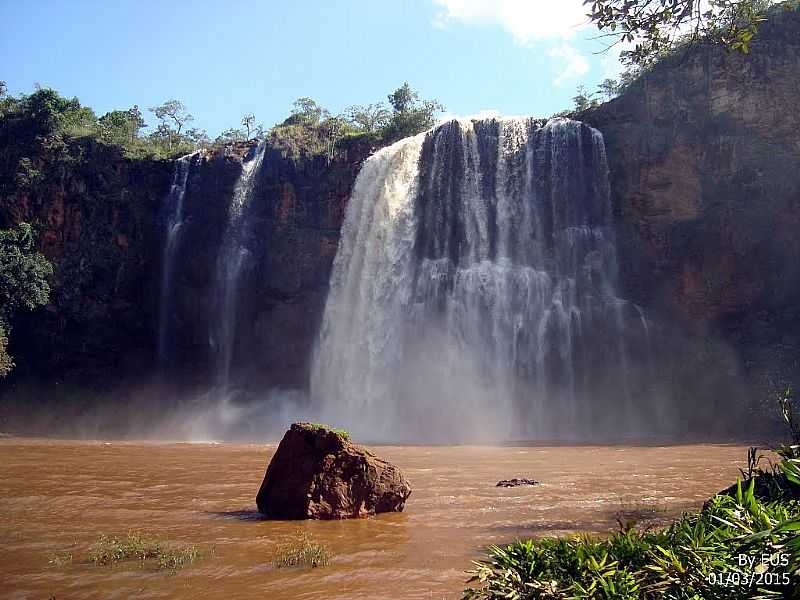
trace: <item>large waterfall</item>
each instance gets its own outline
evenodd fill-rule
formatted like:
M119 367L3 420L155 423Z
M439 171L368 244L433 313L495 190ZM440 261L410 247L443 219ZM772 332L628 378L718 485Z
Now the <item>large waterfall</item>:
M197 154L191 154L182 157L175 161L173 179L162 209L162 218L164 225L164 238L161 271L161 281L159 303L158 328L158 357L160 366L164 369L169 359L170 350L169 346L172 298L176 253L184 220L183 206L187 183L192 162Z
M235 186L228 213L228 221L217 260L214 288L214 297L216 304L216 312L211 320L210 343L216 354L216 385L223 389L229 387L237 324L237 314L240 304L240 277L250 254L247 245L248 238L251 234L247 217L247 209L255 189L256 178L264 157L266 146L263 140L255 149L250 157L243 162L241 174Z
M646 322L636 307L616 296L615 285L617 267L604 142L599 132L579 122L558 118L542 124L531 119L453 121L377 152L362 167L348 205L312 371L312 396L323 418L372 439L583 438L634 428L644 412L634 373L646 349Z

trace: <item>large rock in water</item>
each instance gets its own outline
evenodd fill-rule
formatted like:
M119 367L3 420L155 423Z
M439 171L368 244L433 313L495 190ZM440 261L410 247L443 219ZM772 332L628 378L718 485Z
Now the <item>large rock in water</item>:
M257 497L258 511L272 519L339 519L360 517L383 512L400 512L411 493L411 488L397 467L377 457L369 451L350 442L346 436L323 426L306 423L295 423L285 434L268 467Z

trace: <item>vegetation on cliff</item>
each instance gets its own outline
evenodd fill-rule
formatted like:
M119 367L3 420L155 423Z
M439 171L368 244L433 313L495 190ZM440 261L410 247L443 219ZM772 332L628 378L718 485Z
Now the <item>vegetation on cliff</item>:
M31 310L48 302L50 291L48 280L53 271L52 266L46 258L35 249L35 235L30 225L26 223L22 223L13 228L0 231L0 378L5 377L14 367L13 359L8 352L8 340L11 329L11 321L15 313L20 310Z
M776 0L711 0L705 3L694 0L664 0L654 2L650 0L585 0L584 4L591 6L589 16L605 36L616 40L615 44L626 44L630 47L621 53L622 59L636 65L647 66L679 48L693 45L700 42L709 42L721 45L730 50L749 53L751 43L758 32L759 25L767 19L767 13ZM776 3L787 9L797 7L796 0Z

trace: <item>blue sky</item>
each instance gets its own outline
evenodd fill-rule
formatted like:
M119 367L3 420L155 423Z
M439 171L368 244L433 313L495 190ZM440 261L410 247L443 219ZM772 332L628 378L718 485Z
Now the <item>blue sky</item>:
M138 104L143 110L174 97L184 102L195 117L195 125L214 135L237 124L244 113L251 112L267 127L285 118L295 97L310 96L336 114L350 105L386 100L386 95L406 80L425 97L439 99L451 114L465 116L493 110L508 115L546 116L568 107L579 82L594 90L598 82L618 71L616 56L595 53L604 47L585 18L582 0L308 0L216 1L39 0L28 2L0 0L0 79L7 81L11 93L30 92L35 83L54 87L67 96L77 96L99 114Z

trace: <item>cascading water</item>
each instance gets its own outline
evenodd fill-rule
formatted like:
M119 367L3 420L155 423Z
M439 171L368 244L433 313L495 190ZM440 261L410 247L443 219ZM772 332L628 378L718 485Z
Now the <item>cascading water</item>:
M165 231L163 248L161 281L159 302L158 357L161 368L165 368L168 362L170 353L169 342L174 273L176 253L184 220L183 207L187 183L193 160L197 154L190 154L176 160L172 183L163 205L162 216Z
M243 269L250 253L246 244L249 234L246 210L255 190L255 181L264 157L266 144L262 141L255 149L252 156L243 163L241 174L235 186L228 213L228 221L217 260L214 297L216 302L216 316L211 320L210 343L216 354L216 385L223 390L229 386L237 322L237 310L240 298L239 284Z
M642 347L647 325L635 306L615 296L616 258L605 151L601 133L579 122L556 118L543 126L530 119L453 121L379 151L363 165L348 205L312 371L312 396L323 418L368 437L401 439L548 438L588 437L632 430L641 409L633 400L632 356Z

